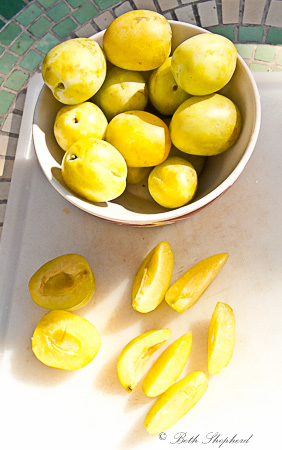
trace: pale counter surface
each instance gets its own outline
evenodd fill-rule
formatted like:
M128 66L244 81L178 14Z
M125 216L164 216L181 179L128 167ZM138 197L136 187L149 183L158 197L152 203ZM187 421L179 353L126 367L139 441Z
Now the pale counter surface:
M49 183L42 172L36 158L31 136L32 116L38 93L37 77L32 78L28 89L2 237L0 266L1 336L1 436L4 450L30 445L30 449L64 448L73 449L171 449L178 433L186 433L186 439L196 438L193 448L219 448L217 440L236 436L248 442L235 444L224 444L220 448L278 449L280 445L280 410L282 401L281 362L281 304L282 279L281 275L282 249L281 221L282 163L281 153L282 81L281 74L255 74L262 102L262 125L256 148L243 173L231 189L213 204L193 217L175 224L153 228L133 228L109 223L81 211L62 198ZM191 330L193 334L192 352L181 377L195 370L207 371L206 355L209 320L218 301L227 303L233 308L236 320L236 343L232 361L219 375L210 376L207 392L192 410L162 436L149 436L143 425L144 418L154 400L146 397L140 385L129 395L119 384L116 371L117 358L123 347L133 338L146 330L168 327L173 331L171 337L162 348L166 348L175 339ZM31 337L38 322L46 311L31 301L27 281L38 267L54 257L71 252L81 253L88 261L97 280L94 299L77 313L94 324L101 334L102 346L94 361L79 371L71 373L49 368L38 361L31 351ZM199 301L188 311L180 316L164 302L152 313L142 314L132 309L130 296L133 279L145 255L158 243L166 238L173 249L175 263L172 281L199 260L218 252L228 252L230 256L221 272ZM160 353L161 348L149 361L148 368ZM209 441L212 433L221 435Z

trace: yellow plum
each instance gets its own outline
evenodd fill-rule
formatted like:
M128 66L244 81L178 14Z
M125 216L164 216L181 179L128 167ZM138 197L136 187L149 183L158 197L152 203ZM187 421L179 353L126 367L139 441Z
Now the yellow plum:
M145 10L134 10L126 13L115 19L108 27L104 35L103 42L103 46L107 59L116 66L129 70L146 71L154 69L160 66L166 59L170 53L172 32L169 23L165 17L153 11Z
M102 109L108 120L110 120L119 113L132 110L144 110L148 101L148 91L144 76L140 72L127 70L117 67L113 67L107 71L106 78L102 86L92 100Z
M109 201L121 195L125 189L126 185L127 168L126 163L120 152L106 141L94 138L83 138L73 144L65 154L62 163L62 176L67 186L75 193L88 200L96 202L104 202Z
M173 156L169 156L164 162L156 166L150 173L148 180L148 188L151 195L156 202L162 206L168 208L175 208L180 207L188 203L195 195L198 183L198 179L196 171L190 162L183 158Z
M118 114L110 121L106 131L105 139L117 149L123 156L128 166L133 167L150 167L161 163L166 159L170 151L171 143L168 127L160 118L155 115L145 111L138 111L136 110Z
M96 93L103 83L106 76L106 59L103 51L98 43L91 39L85 38L78 38L65 41L52 48L43 59L41 71L44 82L50 89L57 100L65 104L72 105L80 103L89 99Z
M58 112L55 119L54 128L54 134L58 144L62 149L66 151L77 141L85 137L91 137L101 139L103 139L105 134L106 128L108 124L106 117L100 108L91 102L85 102L75 105L63 106Z
M191 97L183 103L180 106L175 112L170 123L170 131L172 143L181 151L190 154L208 156L219 154L229 149L236 141L240 135L242 121L240 112L236 105L228 98L219 94L212 94L204 96L195 96Z
M235 70L237 61L237 51L235 46L230 40L223 36L211 33L203 33L192 37L181 43L175 50L172 56L171 69L176 82L183 90L192 95L196 95L200 96L213 93L224 87L231 78Z

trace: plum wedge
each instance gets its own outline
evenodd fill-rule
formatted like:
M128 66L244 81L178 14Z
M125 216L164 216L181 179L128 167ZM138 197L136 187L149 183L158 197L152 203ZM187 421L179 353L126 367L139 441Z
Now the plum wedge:
M166 302L175 310L180 313L182 313L188 309L194 304L195 304L200 297L219 273L225 264L228 258L228 253L221 253L209 257L199 262L182 275L167 291L165 297Z

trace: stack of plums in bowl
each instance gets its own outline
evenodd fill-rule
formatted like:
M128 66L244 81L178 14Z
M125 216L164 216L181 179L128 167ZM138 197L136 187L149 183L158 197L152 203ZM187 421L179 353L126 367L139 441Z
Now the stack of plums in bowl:
M247 66L237 54L234 44L226 38L185 23L170 21L156 12L135 9L115 19L107 29L91 37L68 40L51 49L43 60L42 75L45 84L40 93L34 115L33 133L36 152L43 171L54 187L73 204L92 214L117 223L146 226L170 223L193 214L209 204L230 187L242 171L254 148L260 125L260 105L257 87Z

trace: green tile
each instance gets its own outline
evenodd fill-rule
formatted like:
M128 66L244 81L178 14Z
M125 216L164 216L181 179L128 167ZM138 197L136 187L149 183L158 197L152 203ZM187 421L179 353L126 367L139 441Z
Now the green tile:
M254 46L253 44L235 44L235 46L239 55L243 58L246 59L251 59L253 54Z
M52 30L59 36L62 38L66 36L77 28L77 24L69 17L68 17L65 19L55 26L54 26Z
M73 7L71 8L76 8L87 2L89 0L67 0L67 2Z
M1 90L0 93L0 114L6 114L13 101L15 98L16 94L14 94L4 90Z
M0 7L0 13L5 19L9 20L27 5L21 0L11 0L9 1L1 0Z
M282 67L282 49L281 47L280 52L276 60L276 64L281 65Z
M253 63L251 63L249 67L252 72L265 72L269 71L269 66L261 64Z
M239 29L239 34L238 39L239 41L248 42L261 42L262 40L264 30L263 26L240 26Z
M0 77L0 83L1 85L4 80L4 78Z
M20 67L31 72L35 69L42 60L43 58L42 56L33 50L32 50L28 52L28 53L19 64Z
M11 89L15 91L19 91L24 84L28 78L28 75L18 70L14 70L8 78L4 84L4 87Z
M3 48L5 47L0 46L0 56L2 54L5 49Z
M47 54L49 50L60 43L60 42L55 36L50 33L47 33L35 46L35 48L45 54Z
M276 47L265 45L258 45L256 50L254 58L257 60L267 62L272 62L275 56L276 52Z
M70 10L63 1L61 1L47 12L47 14L53 21L57 22L70 12Z
M5 21L4 23L1 19L0 22L0 29L4 27L5 23Z
M13 44L10 48L11 50L19 55L23 55L31 46L34 42L34 39L25 33L23 33Z
M18 59L13 55L9 53L4 53L2 57L0 59L0 73L5 74L3 75L8 75L13 68L16 63Z
M282 69L278 68L279 67L274 67L273 70L273 72L282 72Z
M32 4L20 14L17 16L16 20L20 23L25 26L27 26L31 23L38 17L42 14L42 10L35 4Z
M37 38L39 37L50 28L52 24L50 20L45 17L42 16L29 27L28 30L31 33Z
M57 0L37 0L38 2L39 3L46 9L50 7L55 3L56 3Z
M269 28L268 33L266 39L266 43L270 44L281 45L282 43L282 30L280 29Z
M227 38L232 41L234 41L234 31L232 26L224 26L222 27L210 27L209 30L214 33L217 34L221 35Z
M22 31L20 27L16 24L12 22L11 21L0 33L0 42L4 45L8 46Z
M85 23L93 17L97 15L98 11L92 3L87 3L87 4L83 6L77 10L73 13L73 17L81 24Z
M95 2L101 10L103 10L109 7L110 6L114 5L121 2L114 0L95 0Z

